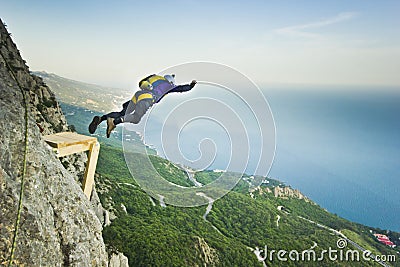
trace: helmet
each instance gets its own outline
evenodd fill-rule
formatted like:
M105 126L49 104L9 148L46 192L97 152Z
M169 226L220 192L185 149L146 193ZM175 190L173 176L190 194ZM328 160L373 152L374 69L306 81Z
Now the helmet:
M174 77L175 79L175 74L171 74L173 75L164 75L164 77L166 80L172 84L175 84L175 80Z
M139 85L140 89L145 90L152 90L153 86L147 81L141 81Z

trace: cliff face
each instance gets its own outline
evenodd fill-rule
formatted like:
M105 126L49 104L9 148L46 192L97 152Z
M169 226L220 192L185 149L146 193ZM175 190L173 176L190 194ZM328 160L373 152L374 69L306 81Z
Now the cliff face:
M292 189L291 187L287 186L283 186L265 187L263 188L259 186L250 190L250 195L253 199L255 197L255 193L257 193L261 195L265 193L269 193L269 194L273 193L276 198L285 198L283 199L292 198L303 199L307 202L311 201L305 196L297 189Z
M0 20L0 48L2 56L0 56L0 130L1 134L0 145L0 265L7 263L9 259L15 227L20 190L24 152L25 117L24 119L25 106L22 93L10 70L11 69L26 95L28 106L28 142L27 167L22 205L20 226L16 242L16 247L14 257L14 264L29 266L108 266L108 257L102 237L102 227L89 202L83 193L77 180L84 167L85 155L63 159L70 162L68 171L42 139L42 135L68 130L65 118L53 94L40 78L31 75L2 22Z
M308 201L307 197L304 196L299 190L295 189L293 189L287 186L283 187L276 186L274 189L274 195L275 197L284 198L291 198L304 199L307 201Z

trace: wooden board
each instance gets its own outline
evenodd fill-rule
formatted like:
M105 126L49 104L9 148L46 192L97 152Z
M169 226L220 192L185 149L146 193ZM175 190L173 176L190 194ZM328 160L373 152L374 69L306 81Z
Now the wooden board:
M100 145L98 142L92 144L90 150L89 149L88 161L87 163L83 181L82 186L84 192L86 196L90 199L91 193L93 189L94 181L94 176L96 168L98 156L99 155Z
M54 149L58 157L61 157L85 151L89 151L88 160L85 171L82 187L85 195L90 199L93 187L94 181L94 176L96 168L100 145L97 141L97 138L69 132L60 133L49 135L43 137L46 142Z
M60 133L44 136L44 140L51 146L55 148L59 148L74 145L81 144L85 144L98 141L96 137L94 137L88 136L70 132L63 132L61 133Z

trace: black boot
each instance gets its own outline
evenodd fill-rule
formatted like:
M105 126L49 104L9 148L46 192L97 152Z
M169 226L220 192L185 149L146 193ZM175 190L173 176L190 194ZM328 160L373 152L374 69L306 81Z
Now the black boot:
M98 126L101 122L101 118L99 116L95 116L90 124L88 128L89 129L89 133L91 134L95 133L96 130Z

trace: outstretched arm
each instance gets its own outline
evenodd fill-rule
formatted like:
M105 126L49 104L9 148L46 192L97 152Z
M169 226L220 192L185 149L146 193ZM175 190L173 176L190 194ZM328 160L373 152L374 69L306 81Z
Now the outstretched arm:
M190 84L180 85L176 86L175 88L170 91L169 92L169 93L174 92L186 92L190 90L196 85L197 81L193 80Z

